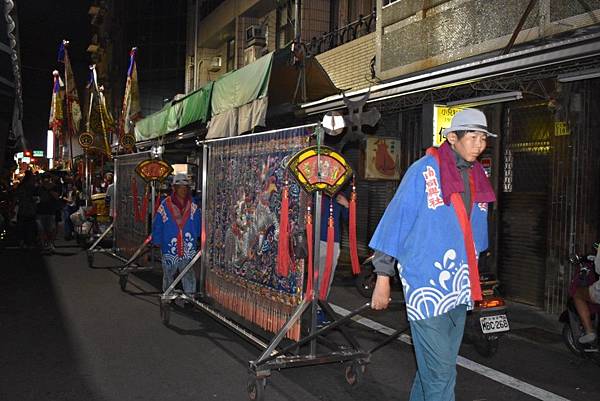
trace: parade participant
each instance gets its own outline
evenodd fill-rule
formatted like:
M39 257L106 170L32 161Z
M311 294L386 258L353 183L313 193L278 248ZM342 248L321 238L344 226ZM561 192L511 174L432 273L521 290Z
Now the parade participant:
M340 253L341 231L341 218L348 222L349 214L349 200L341 193L334 198L330 197L324 193L322 200L321 228L320 233L320 241L319 266L321 274L325 270L327 247L327 236L328 220L330 212L330 203L333 209L332 215L334 220L334 236L333 257L332 270L328 286L330 288L332 284Z
M154 219L152 234L152 243L160 247L162 252L163 286L163 292L172 284L179 271L183 270L188 263L196 254L201 231L201 211L196 202L191 196L188 179L185 174L176 174L173 179L173 192L161 202ZM196 281L192 268L183 278L182 283L184 292L189 295L195 293Z
M326 268L327 250L327 240L328 224L330 213L330 207L333 220L334 233L333 244L333 255L331 271L327 285L327 295L328 295L332 284L340 254L341 230L341 218L348 222L349 214L349 200L341 193L334 198L330 197L324 193L322 200L322 205L320 237L319 262L319 273L321 277L325 277L324 273ZM331 322L320 307L317 311L317 327L322 327Z
M455 399L456 361L464 330L466 313L481 296L477 265L477 254L488 247L487 218L488 203L495 201L495 195L482 167L477 160L486 147L487 136L496 136L488 131L485 115L477 109L464 109L454 116L449 127L442 132L448 139L438 148L430 148L425 156L414 163L407 171L394 197L388 206L370 242L370 247L376 250L375 270L378 275L372 299L372 309L386 309L390 299L390 277L394 275L394 264L396 260L402 281L417 364L417 370L409 400L446 401Z

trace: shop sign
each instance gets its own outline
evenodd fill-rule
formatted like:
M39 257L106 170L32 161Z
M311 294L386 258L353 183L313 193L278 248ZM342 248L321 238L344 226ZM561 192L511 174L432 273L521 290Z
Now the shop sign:
M438 147L446 140L442 135L443 130L451 126L451 121L455 114L460 111L464 109L464 107L450 107L443 105L437 105L433 104L433 146Z
M367 137L364 156L364 178L378 180L400 180L400 175L399 163L400 142L397 138L376 137L371 136Z
M44 151L42 150L33 150L33 157L44 157Z
M317 146L312 146L302 150L294 155L288 164L288 167L301 186L308 192L322 191L326 193L330 196L334 196L349 179L352 175L352 169L342 155L331 148L323 146L320 147L319 152Z
M570 131L568 125L568 123L563 121L556 121L554 124L554 135L557 136L565 136L570 135Z
M24 157L24 153L23 152L19 152L17 153L16 154L16 159L22 159Z
M173 168L169 164L162 160L154 159L148 159L143 161L138 164L135 170L139 176L143 178L146 182L155 181L162 181L169 176L173 172Z

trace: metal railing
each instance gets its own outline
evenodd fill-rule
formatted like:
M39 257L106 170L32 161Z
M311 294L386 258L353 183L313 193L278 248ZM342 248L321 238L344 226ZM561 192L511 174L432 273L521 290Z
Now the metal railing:
M376 11L375 9L367 16L360 15L357 20L339 28L336 28L332 31L325 33L320 37L314 37L306 45L308 53L312 57L359 38L375 31L376 25Z

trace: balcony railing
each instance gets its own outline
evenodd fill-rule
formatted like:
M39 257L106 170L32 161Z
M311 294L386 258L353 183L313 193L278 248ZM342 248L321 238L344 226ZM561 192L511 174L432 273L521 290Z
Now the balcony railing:
M325 33L320 37L314 37L306 44L309 55L312 56L322 53L349 42L373 32L376 28L376 11L375 9L367 16L360 15L358 20L354 21L343 27L334 29L333 31Z

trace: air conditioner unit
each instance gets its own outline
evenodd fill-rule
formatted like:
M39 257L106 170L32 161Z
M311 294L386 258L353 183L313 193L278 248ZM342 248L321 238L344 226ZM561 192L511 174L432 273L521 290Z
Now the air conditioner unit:
M246 28L246 42L247 46L264 46L266 42L265 38L265 34L262 27L253 25Z
M222 57L213 57L211 60L209 68L209 71L214 72L215 72L219 71L222 67Z

